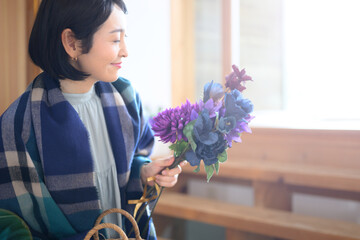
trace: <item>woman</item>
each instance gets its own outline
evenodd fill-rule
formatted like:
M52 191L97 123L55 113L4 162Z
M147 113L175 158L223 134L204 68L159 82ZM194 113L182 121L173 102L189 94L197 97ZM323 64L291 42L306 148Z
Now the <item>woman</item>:
M118 76L122 60L128 56L125 41L125 19L126 7L122 0L42 0L32 31L29 43L29 51L32 61L44 70L32 83L23 95L19 97L0 118L0 207L14 212L27 222L35 239L82 239L102 211L111 208L122 208L132 213L134 206L128 204L128 200L141 198L143 184L155 184L146 182L147 178L156 175L156 181L160 186L170 187L175 184L184 162L177 168L170 170L163 170L175 160L171 157L152 162L148 159L153 143L153 135L143 115L139 97L131 86L130 82ZM119 217L110 215L104 220L121 226L128 232L130 227ZM152 223L143 238L156 239ZM110 237L114 237L112 232L105 232ZM145 215L142 224L147 220Z

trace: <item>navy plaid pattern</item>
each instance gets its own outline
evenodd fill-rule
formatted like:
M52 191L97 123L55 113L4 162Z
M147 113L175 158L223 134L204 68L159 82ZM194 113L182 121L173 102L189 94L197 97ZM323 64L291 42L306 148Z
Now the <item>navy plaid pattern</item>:
M39 239L82 239L83 235L93 226L95 220L101 211L99 199L95 183L92 158L88 141L88 133L74 109L65 99L59 87L59 81L52 78L45 72L37 77L28 88L6 111L0 118L0 207L14 212L23 218L30 227L33 234ZM95 90L101 100L116 165L123 208L132 214L134 206L126 204L129 199L139 198L143 192L139 174L140 167L145 163L150 161L148 157L152 149L154 138L150 128L142 115L142 109L139 97L128 81L120 77L116 82L112 83L99 82L95 84ZM149 239L156 239L154 228L151 223L147 236L142 237ZM129 222L124 222L129 231ZM141 222L146 222L146 215Z

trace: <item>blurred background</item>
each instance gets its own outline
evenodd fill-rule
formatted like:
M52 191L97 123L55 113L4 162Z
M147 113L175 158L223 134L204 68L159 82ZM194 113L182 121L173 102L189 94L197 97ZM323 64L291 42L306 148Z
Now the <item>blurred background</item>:
M252 76L254 82L247 82L247 90L243 93L254 102L255 109L254 113L256 117L250 125L255 129L335 130L346 130L345 134L357 134L360 129L360 93L360 67L360 1L355 0L127 0L128 14L127 42L129 55L124 61L121 75L131 81L142 97L143 103L148 115L154 115L161 109L179 105L187 99L193 102L201 98L204 84L212 80L224 84L224 76L230 73L232 64L245 68L248 75ZM40 71L29 59L27 52L27 42L36 10L40 0L0 0L0 114L24 91L26 87ZM294 193L291 198L292 212L301 214L338 220L360 224L360 198L358 190L350 197L345 199L315 194ZM208 184L203 180L194 179L187 182L187 194L250 206L254 206L254 189L252 185L242 186L214 181ZM181 224L185 229L184 239L224 239L225 229L221 227L210 226L203 223L186 221ZM351 141L355 153L351 156L359 157L360 144L358 137ZM167 146L156 145L155 157L167 154ZM174 230L164 227L164 237L170 236ZM360 162L358 157L350 160ZM347 161L340 157L338 162ZM360 176L359 163L353 163L358 167Z
M304 121L326 120L330 121L345 120L352 121L360 119L360 111L355 107L360 98L357 93L360 86L358 67L360 60L360 29L358 25L360 17L357 13L360 7L357 0L311 0L297 1L275 0L184 0L185 4L178 4L176 0L137 0L127 1L128 11L128 39L129 56L125 61L121 75L131 80L141 94L146 106L152 114L162 108L180 104L187 98L194 101L201 97L203 85L209 81L223 82L226 74L230 73L232 63L246 69L247 73L253 77L254 82L249 83L245 94L254 101L256 114L276 114L289 117L296 115L300 124ZM0 0L1 34L0 44L1 50L1 99L0 112L4 111L9 104L23 91L39 70L33 66L27 55L27 42L32 25L34 10L41 0ZM269 119L262 118L254 121L266 124ZM276 124L275 120L268 124ZM152 94L158 91L162 94Z

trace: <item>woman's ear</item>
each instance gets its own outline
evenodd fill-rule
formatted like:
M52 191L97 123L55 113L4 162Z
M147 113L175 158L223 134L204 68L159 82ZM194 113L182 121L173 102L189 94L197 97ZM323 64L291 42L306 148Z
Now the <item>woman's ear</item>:
M75 38L75 35L71 29L67 28L68 29L64 29L61 35L62 44L63 44L65 50L71 59L77 59L77 58L81 53L80 41Z

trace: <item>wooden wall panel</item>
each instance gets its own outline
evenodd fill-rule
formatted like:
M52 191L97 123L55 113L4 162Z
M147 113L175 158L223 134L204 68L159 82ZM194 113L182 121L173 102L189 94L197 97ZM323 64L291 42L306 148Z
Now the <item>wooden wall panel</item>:
M172 105L177 106L185 102L187 98L192 102L194 102L195 97L194 88L195 90L194 74L195 76L194 67L194 55L195 51L194 48L194 4L193 0L171 0L171 7L171 58L172 64L171 62L172 94Z
M14 0L0 0L0 81L0 114L2 114L5 110L26 88L28 84L37 73L39 73L39 69L32 64L28 56L27 50L28 44L28 38L33 21L34 15L34 1Z
M25 58L26 48L26 40L25 33L26 25L25 16L26 2L22 0L14 0L12 1L0 0L0 40L1 38L0 47L0 80L0 112L2 113L12 101L16 99L19 94L25 90L26 84L26 62Z
M38 8L40 4L41 0L37 0L29 1L31 0L27 1L26 2L26 40L26 44L28 44L28 40L30 36L31 32ZM26 80L28 85L41 71L41 69L34 64L31 60L28 53L26 53L26 67L27 78Z
M231 39L232 35L231 30L231 23L232 19L231 12L231 0L222 0L222 77L226 76L232 71L232 67L231 67L233 63L231 62L232 58ZM225 83L225 78L223 78L223 83Z

